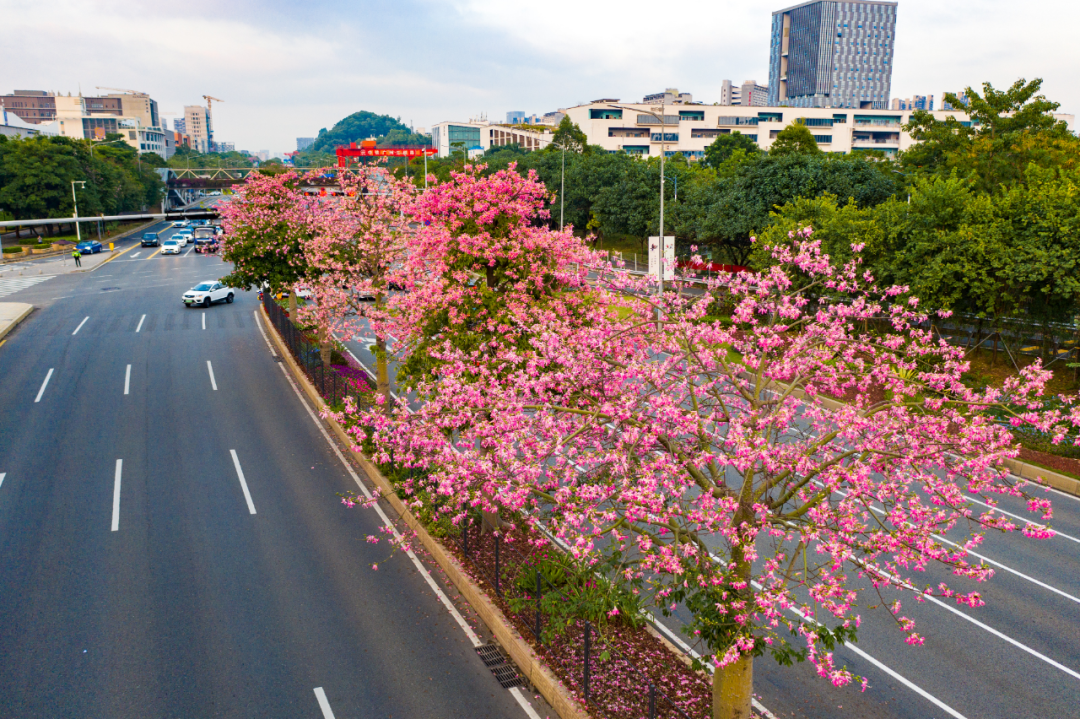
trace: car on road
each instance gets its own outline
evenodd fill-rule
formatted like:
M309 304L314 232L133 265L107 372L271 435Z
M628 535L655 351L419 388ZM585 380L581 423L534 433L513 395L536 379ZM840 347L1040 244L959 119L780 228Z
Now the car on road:
M161 254L181 254L181 245L177 240L173 239L165 240L160 251Z
M102 243L95 240L91 241L84 241L77 244L76 247L81 254L92 254L101 252L103 248Z
M186 307L199 306L207 307L216 302L223 301L231 304L235 298L233 289L215 281L205 281L197 285L183 295L182 300Z
M143 234L141 241L141 246L145 247L154 246L160 246L160 233L156 232L148 232Z
M185 234L180 234L178 233L173 235L170 239L174 240L179 243L180 247L185 247L193 239L191 235Z
M219 246L216 238L199 238L195 240L195 252L201 254L217 253Z
M177 220L172 223L172 227L177 228L181 228L188 227L189 223L187 220Z
M185 244L193 239L194 231L191 227L187 227L180 230L173 234L172 239L179 241L183 239Z

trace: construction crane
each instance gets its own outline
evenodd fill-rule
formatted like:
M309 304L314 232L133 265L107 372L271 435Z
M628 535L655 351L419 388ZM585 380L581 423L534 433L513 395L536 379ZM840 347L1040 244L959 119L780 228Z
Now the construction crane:
M96 89L102 89L117 92L121 92L138 95L145 95L146 93L139 91L127 89L96 86Z
M224 100L215 97L204 95L203 97L207 102L208 125L207 132L207 137L210 148L213 148L212 131L213 124L212 123L212 101L224 102Z

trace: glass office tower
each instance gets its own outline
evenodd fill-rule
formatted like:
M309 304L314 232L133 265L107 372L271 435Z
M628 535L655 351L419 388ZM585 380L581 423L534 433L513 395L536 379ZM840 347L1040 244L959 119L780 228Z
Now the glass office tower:
M770 46L769 104L773 106L814 107L839 107L861 109L888 109L895 40L896 2L881 2L814 0L773 13Z

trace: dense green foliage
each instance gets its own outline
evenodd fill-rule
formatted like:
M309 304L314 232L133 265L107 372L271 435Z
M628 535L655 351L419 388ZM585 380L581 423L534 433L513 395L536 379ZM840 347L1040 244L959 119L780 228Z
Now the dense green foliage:
M335 148L368 139L375 138L379 147L414 145L427 145L431 142L426 135L417 135L399 120L386 115L380 115L367 111L359 111L348 116L335 124L331 130L321 129L314 143L307 152L320 152L333 153Z
M0 213L6 213L14 219L51 218L71 218L73 211L72 181L86 181L77 188L79 215L115 214L145 209L159 202L163 194L164 186L152 160L142 161L133 148L122 142L95 143L91 154L90 142L63 137L40 136L28 138L9 138L0 136Z
M167 165L172 168L248 168L253 166L251 157L237 151L202 153L187 147L182 146L177 148L173 156L167 161ZM159 166L165 166L164 162Z

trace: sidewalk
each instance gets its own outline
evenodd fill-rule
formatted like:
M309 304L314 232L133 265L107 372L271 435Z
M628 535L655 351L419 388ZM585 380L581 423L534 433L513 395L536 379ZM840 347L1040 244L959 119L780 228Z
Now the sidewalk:
M0 302L0 339L4 338L11 330L31 313L33 309L32 305L24 303L6 302Z
M44 276L65 274L73 272L88 272L138 245L141 232L160 221L154 220L128 230L121 234L105 240L102 244L106 249L111 241L117 248L111 252L107 249L95 254L84 254L81 258L81 267L76 267L69 250L62 254L44 256L37 259L32 257L0 265L0 279L7 279L21 276L40 275Z

